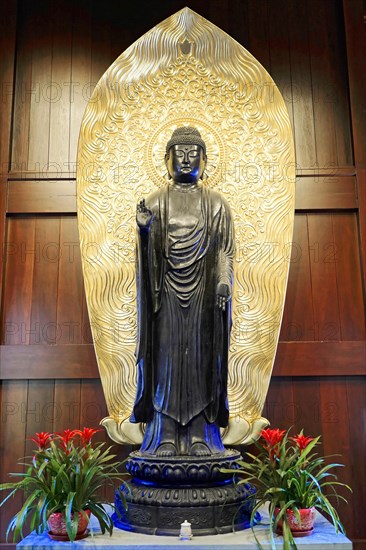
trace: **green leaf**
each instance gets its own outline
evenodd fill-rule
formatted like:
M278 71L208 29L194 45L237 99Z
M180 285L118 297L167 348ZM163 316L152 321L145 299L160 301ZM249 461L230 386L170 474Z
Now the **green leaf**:
M29 513L33 510L35 506L34 502L39 496L39 491L36 491L27 498L24 503L20 511L13 517L17 519L14 526L14 535L13 540L16 541L23 538L23 533L22 529L25 522L25 520Z
M16 492L16 491L20 489L22 487L15 487L3 500L0 504L0 508L3 504L5 504L7 500L13 496ZM5 488L13 488L13 484L6 484L10 486Z
M76 537L78 525L78 513L75 512L72 520L71 516L73 511L73 502L75 495L75 491L68 494L66 503L65 512L65 516L66 528L70 541L74 541Z
M111 536L112 535L113 529L113 522L111 518L107 513L102 505L98 503L90 502L89 505L90 510L97 519L99 523L103 535L107 530Z

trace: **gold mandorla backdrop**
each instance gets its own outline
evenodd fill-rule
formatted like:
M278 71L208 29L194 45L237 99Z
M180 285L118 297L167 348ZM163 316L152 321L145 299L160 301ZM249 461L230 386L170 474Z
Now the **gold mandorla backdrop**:
M254 57L223 31L189 9L184 8L152 29L131 46L113 63L100 80L88 105L82 123L78 151L78 215L86 295L99 369L109 414L102 422L112 439L121 443L141 443L143 427L129 422L136 386L135 348L137 329L135 274L135 204L156 188L167 184L164 156L166 143L176 127L183 125L196 125L206 142L208 159L205 184L221 192L230 204L234 218L236 238L235 283L233 302L233 323L230 352L229 379L230 424L224 433L224 443L250 443L269 422L261 416L267 392L277 345L287 282L294 215L295 158L289 117L282 97L270 76Z

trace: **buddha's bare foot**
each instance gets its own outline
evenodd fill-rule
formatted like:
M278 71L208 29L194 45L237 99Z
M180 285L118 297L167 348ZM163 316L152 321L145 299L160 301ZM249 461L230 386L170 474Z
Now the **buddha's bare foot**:
M177 451L175 447L172 443L165 443L160 445L156 451L156 456L165 457L177 456Z
M211 452L207 445L205 443L201 443L197 442L192 444L190 450L190 454L196 456L210 456Z

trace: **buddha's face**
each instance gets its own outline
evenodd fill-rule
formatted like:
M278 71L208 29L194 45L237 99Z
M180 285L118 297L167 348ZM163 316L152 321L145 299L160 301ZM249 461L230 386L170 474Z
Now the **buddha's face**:
M177 144L172 146L166 159L166 165L170 176L176 183L192 184L197 183L203 173L206 162L202 147L198 145Z

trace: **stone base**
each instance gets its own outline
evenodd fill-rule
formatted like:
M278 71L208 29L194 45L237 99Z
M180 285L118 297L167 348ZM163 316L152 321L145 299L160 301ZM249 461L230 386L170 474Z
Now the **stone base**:
M121 517L114 514L113 519L115 526L122 529L146 534L179 536L180 526L185 520L191 523L193 535L208 535L229 533L234 529L241 530L249 527L254 500L247 498L254 493L255 489L248 485L237 485L233 483L233 473L224 473L222 469L231 470L238 468L237 462L241 457L238 451L226 448L223 452L205 456L182 455L170 457L160 457L137 451L130 454L126 467L133 480L122 483L121 490L128 504L127 512L123 507L118 493L116 493L115 505Z
M120 519L115 513L113 517L115 526L122 529L147 534L179 536L180 526L185 520L192 524L192 531L194 536L230 533L233 529L240 530L249 528L251 510L253 505L253 501L243 503L248 496L253 493L254 489L244 485L237 486L231 482L212 487L158 487L139 483L135 481L122 483L121 489L127 500L128 508L126 512L117 494L115 504L121 515Z
M160 487L167 486L209 486L214 485L232 480L233 474L223 473L221 469L238 469L236 462L242 458L238 451L226 448L224 452L203 457L191 456L158 457L137 451L130 453L126 466L127 471L135 481Z

